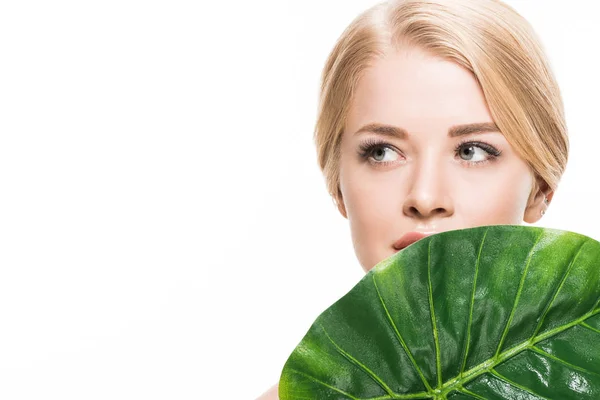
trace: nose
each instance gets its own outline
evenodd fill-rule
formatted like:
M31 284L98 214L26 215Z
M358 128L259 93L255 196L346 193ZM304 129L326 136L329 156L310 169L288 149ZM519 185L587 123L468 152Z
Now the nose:
M444 175L443 166L430 160L416 165L409 178L409 185L408 192L403 205L403 213L408 217L420 219L431 219L451 216L454 212L453 202L450 194L447 189L451 183Z

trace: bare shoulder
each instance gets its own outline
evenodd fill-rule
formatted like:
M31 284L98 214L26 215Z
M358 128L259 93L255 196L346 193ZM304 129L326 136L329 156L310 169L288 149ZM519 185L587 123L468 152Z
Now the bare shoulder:
M278 384L275 384L274 386L269 389L264 393L255 400L279 400L278 395Z

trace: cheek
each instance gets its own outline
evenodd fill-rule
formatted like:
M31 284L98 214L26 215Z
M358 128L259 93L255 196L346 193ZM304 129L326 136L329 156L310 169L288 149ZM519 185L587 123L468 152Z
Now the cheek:
M369 269L388 254L383 252L387 242L394 236L393 228L397 219L402 207L396 186L392 183L364 176L355 168L351 173L345 172L340 179L340 185L346 208L354 249L358 259L365 270Z
M499 168L495 174L488 176L482 176L481 179L470 181L462 181L463 187L454 191L455 210L457 214L469 218L469 225L521 224L531 188L532 175L524 165L519 168Z
M357 250L363 248L372 248L371 243L375 243L379 241L381 237L385 237L385 229L390 226L392 216L390 212L390 206L385 187L381 188L375 188L370 185L365 185L355 184L346 186L346 189L342 191L345 198L345 202L354 243Z

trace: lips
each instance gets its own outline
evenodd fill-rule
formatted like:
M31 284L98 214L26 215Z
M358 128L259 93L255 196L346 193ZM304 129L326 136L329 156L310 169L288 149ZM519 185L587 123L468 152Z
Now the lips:
M405 234L398 240L394 243L393 248L399 251L403 249L413 243L423 238L431 235L437 232L422 232L412 231Z

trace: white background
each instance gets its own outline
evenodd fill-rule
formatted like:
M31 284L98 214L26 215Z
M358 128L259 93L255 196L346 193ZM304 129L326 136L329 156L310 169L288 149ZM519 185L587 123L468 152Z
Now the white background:
M276 382L285 361L317 315L345 293L364 275L353 253L347 221L336 212L318 169L312 139L320 72L330 49L346 25L360 12L376 1L329 0L325 1L239 0L226 2L105 0L101 1L3 1L0 6L0 399L253 399ZM596 2L590 0L552 1L511 0L511 4L530 21L541 37L563 91L572 146L569 166L548 213L538 225L575 231L600 239L598 174L600 67L597 54L600 27Z

